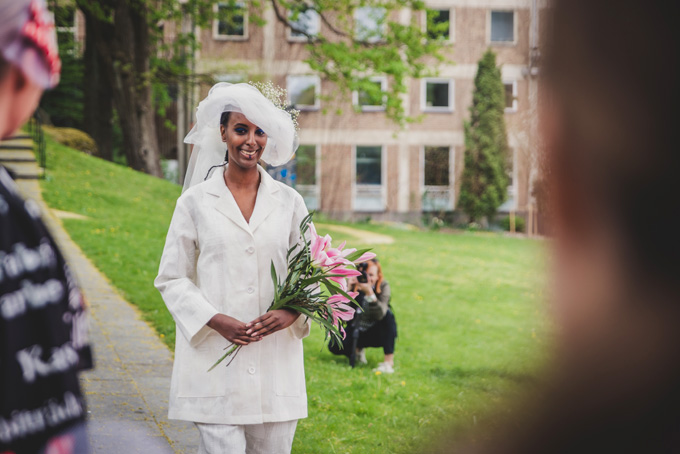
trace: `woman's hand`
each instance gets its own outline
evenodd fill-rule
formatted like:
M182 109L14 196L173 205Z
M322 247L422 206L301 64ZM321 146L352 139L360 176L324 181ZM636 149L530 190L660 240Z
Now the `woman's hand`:
M208 326L216 331L227 340L237 345L246 345L252 342L260 340L262 338L258 336L247 335L247 325L240 321L224 314L216 314L207 324Z
M286 328L293 324L301 314L292 310L280 309L276 310L270 311L259 317L246 325L247 329L246 333L255 338L260 338Z
M374 295L374 291L370 283L358 283L357 285L357 289L362 293L365 295Z

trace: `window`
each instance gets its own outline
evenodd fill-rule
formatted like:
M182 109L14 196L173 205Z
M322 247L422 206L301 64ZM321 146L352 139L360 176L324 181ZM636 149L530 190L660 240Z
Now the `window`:
M316 145L300 145L295 155L295 188L303 198L308 209L315 210L320 208L320 188L317 171L318 167L318 153Z
M515 39L514 24L514 11L490 11L490 42L495 43L514 43Z
M299 110L315 110L319 108L320 77L312 75L303 75L299 76L287 76L287 89L290 104Z
M318 35L320 30L320 19L318 13L312 9L307 9L303 11L289 11L289 21L292 27L299 29L312 36ZM305 41L309 38L303 33L298 32L288 28L289 32L289 39L296 41Z
M512 148L508 148L506 158L505 170L508 177L507 198L501 207L497 211L506 212L517 209L516 198L516 170L515 159L516 161L515 150Z
M371 77L368 82L371 90L358 90L353 93L353 103L361 108L362 111L369 111L384 110L386 101L384 93L387 87L387 81L385 77Z
M382 181L382 146L356 146L356 183L366 185L381 185Z
M356 146L355 153L355 178L353 208L356 211L383 211L385 207L386 194L383 173L384 164L383 157L383 146Z
M506 169L506 173L508 177L508 189L509 193L514 191L514 169L515 165L514 152L512 148L508 148L506 158L506 163L505 167Z
M426 28L428 39L442 39L447 41L452 40L451 28L451 11L448 9L441 10L437 9L428 9L426 12Z
M216 5L217 11L217 17L214 22L213 27L213 34L216 39L246 39L248 32L247 28L248 12L244 3L240 2L234 3L219 3Z
M296 185L317 185L316 164L317 159L316 154L316 145L300 145L295 155L296 171Z
M451 112L454 110L453 101L453 81L449 79L441 79L431 78L429 79L423 79L421 90L421 110L428 112Z
M438 147L426 146L424 149L424 178L425 186L449 186L449 147Z
M453 209L453 186L450 181L451 157L450 146L423 146L422 163L422 211L448 211Z
M517 90L517 81L513 81L509 82L504 82L505 98L505 112L517 112L518 107Z
M383 8L365 7L361 7L356 9L354 16L355 22L355 30L356 38L361 41L372 42L377 42L383 39L385 31L385 26L386 10Z

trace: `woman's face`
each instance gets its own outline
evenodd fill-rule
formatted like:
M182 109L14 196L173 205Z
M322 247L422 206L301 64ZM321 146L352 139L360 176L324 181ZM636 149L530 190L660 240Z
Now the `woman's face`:
M368 284L370 284L374 288L378 280L378 268L377 266L373 264L369 264L366 271Z
M267 136L263 130L251 122L242 113L233 112L229 115L228 126L220 125L222 139L227 145L228 150L229 162L243 168L250 168L255 167L261 157L267 142Z

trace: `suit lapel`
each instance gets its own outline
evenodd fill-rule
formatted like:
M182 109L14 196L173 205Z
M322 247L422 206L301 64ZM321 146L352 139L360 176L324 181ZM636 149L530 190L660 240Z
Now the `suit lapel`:
M278 185L268 173L258 165L258 170L261 176L261 181L257 196L254 210L249 223L250 230L254 233L259 226L265 221L274 210L280 206L281 202L277 194L279 190Z
M214 175L209 181L207 185L206 192L213 196L212 204L214 209L226 217L239 227L251 234L251 229L246 222L233 196L224 182L223 176L223 172L218 172L218 175Z

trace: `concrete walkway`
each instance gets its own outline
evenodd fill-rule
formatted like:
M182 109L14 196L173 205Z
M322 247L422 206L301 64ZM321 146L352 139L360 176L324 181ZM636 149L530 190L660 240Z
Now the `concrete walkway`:
M172 354L160 340L154 330L142 320L137 310L122 298L103 275L98 271L66 233L59 219L44 203L38 182L34 180L18 180L18 184L24 196L39 203L43 211L43 218L76 276L90 306L90 335L95 357L95 369L81 374L81 381L88 404L90 438L93 453L102 454L148 454L195 453L198 448L198 433L193 424L167 420L168 397L172 363ZM21 162L22 167L33 166L37 172L37 164Z

